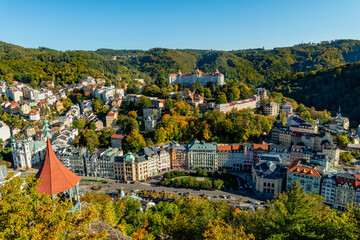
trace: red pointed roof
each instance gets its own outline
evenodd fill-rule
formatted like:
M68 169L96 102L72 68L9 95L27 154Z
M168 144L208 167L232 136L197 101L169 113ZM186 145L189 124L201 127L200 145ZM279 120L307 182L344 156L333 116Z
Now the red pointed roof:
M37 178L41 178L43 179L42 183L36 186L40 193L45 193L51 195L59 193L67 190L73 188L80 182L81 178L66 168L60 161L55 154L51 145L51 144L48 138L47 143L46 158L36 176Z

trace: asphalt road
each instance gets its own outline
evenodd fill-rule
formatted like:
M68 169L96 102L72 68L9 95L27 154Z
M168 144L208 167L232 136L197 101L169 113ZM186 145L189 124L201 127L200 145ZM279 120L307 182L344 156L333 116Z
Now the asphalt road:
M259 202L260 203L266 200L266 198L259 197L251 192L251 190L226 191L218 190L196 190L188 188L179 188L162 186L158 185L159 181L154 179L144 182L136 182L131 184L123 183L117 183L111 180L107 183L91 182L82 181L80 184L83 193L88 192L96 192L109 194L110 196L114 196L118 193L121 188L123 188L125 193L130 193L139 190L153 190L158 192L173 193L188 193L192 196L198 196L204 194L209 195L212 200L215 200L214 196L221 196L223 195L232 197L229 199L223 199L234 205L244 206L245 207L250 205L255 202ZM91 186L101 186L101 190L95 191L91 190ZM218 200L220 198L215 198Z

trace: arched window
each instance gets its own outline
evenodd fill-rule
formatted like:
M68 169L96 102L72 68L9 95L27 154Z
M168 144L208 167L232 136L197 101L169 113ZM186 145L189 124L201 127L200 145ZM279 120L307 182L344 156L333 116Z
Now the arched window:
M265 182L263 183L264 187L266 187L266 183Z
M274 188L274 183L272 183L272 188Z

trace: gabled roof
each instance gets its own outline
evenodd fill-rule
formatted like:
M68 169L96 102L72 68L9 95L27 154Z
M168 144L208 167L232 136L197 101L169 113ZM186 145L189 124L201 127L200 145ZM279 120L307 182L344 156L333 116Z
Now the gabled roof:
M259 144L253 144L253 149L256 150L261 150L268 151L269 149L269 145L263 141Z
M312 168L299 166L295 166L293 167L287 171L290 172L303 175L311 176L321 178L321 176L319 172Z
M46 157L41 167L36 175L37 178L42 178L42 183L36 186L39 192L44 193L51 195L59 193L67 190L73 188L80 182L81 178L66 168L60 161L55 154L51 145L51 144L48 138L47 143Z

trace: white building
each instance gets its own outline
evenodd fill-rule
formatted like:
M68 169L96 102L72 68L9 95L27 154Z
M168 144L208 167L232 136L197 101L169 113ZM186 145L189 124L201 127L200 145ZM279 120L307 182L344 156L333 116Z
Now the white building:
M156 125L156 121L154 116L149 116L144 120L145 130L146 131L153 131L155 129Z
M31 106L27 103L23 103L20 108L20 111L21 115L27 116L27 114L28 116L31 110Z
M40 120L40 114L38 110L33 110L29 112L29 119L32 121L36 121Z
M54 106L54 105L57 101L57 97L54 95L47 97L47 103L52 106Z
M203 141L201 142L197 140L192 141L188 146L188 153L189 169L193 170L196 169L200 168L205 170L209 170L213 171L218 170L218 163L217 144L215 143L206 143Z
M45 157L46 151L46 146L45 142L39 141L33 141L29 142L25 139L20 143L16 142L16 140L12 139L11 143L12 151L12 155L15 169L16 168L31 168L36 165L39 165L41 161L43 161Z
M144 154L137 155L135 156L138 162L139 161L147 161L147 165L148 175L151 176L159 174L170 170L170 154L164 149L162 149L158 146L154 146L150 147L144 148L143 152Z
M80 106L82 113L87 112L92 112L92 101L90 100L83 100L85 101L81 102Z
M217 70L213 73L204 73L198 70L193 73L183 73L179 70L180 71L176 74L170 74L168 78L168 81L169 85L178 84L180 83L186 85L191 85L196 82L199 81L201 85L207 86L207 83L209 83L213 82L220 86L222 86L225 82L224 77L225 76L221 73L216 69Z
M283 181L286 174L286 169L281 165L277 163L270 161L260 162L253 167L252 170L253 183L255 184L255 190L265 195L270 195L272 196L279 193L283 191Z
M116 90L114 85L108 85L110 86L99 88L97 88L94 93L94 97L96 98L100 98L104 101L102 102L106 102L110 100L110 98L114 97ZM121 92L119 88L118 91L120 91Z
M0 139L2 139L4 141L10 138L11 136L10 128L4 123L5 122L0 121Z
M32 89L30 92L30 100L33 100L31 101L37 102L45 100L46 96L45 98L45 93L42 91L36 89Z
M12 87L6 89L6 96L12 100L16 102L18 102L23 99L23 93L20 89Z
M271 102L267 103L264 107L264 114L267 116L278 116L279 112L279 104L274 102Z
M286 113L290 114L293 113L293 108L290 102L285 102L282 106L282 113Z
M324 199L326 204L333 205L335 200L336 188L336 182L337 176L334 174L330 173L326 173L323 178L321 186L321 197L322 195Z
M5 93L7 88L6 83L5 81L0 81L0 93Z
M214 111L219 111L225 113L231 112L234 108L236 110L253 109L257 108L260 103L260 97L256 95L254 95L254 96L248 99L235 101L230 103L220 104L215 105Z
M242 145L232 144L218 144L217 146L218 162L218 166L219 170L223 169L227 169L231 170L240 171L243 164L243 147Z

